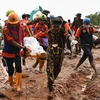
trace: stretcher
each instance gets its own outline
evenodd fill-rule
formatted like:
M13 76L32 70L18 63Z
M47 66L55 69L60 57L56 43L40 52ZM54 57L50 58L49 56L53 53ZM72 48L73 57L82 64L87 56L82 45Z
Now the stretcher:
M25 45L27 49L28 48L32 51L30 53L26 54L28 58L29 57L35 57L36 58L36 62L34 63L32 67L35 68L39 63L39 72L42 72L42 69L45 63L46 57L46 52L43 48L39 43L36 38L32 37L25 37L24 40L24 47ZM25 60L26 58L21 59L23 60L23 65L25 65Z
M27 57L31 56L30 57L42 58L46 59L46 52L43 48L39 43L36 38L32 37L25 37L24 40L23 44L24 42L24 46L25 46L31 50L31 52L25 55L27 55Z

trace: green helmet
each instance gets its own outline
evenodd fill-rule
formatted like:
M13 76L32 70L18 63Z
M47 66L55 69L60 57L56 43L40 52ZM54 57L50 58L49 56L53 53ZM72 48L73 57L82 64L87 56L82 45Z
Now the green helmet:
M47 18L45 14L41 14L39 17L39 20L47 20Z
M61 18L57 17L55 17L51 20L51 24L57 26L61 25L62 23L62 22Z
M6 12L6 16L8 17L8 15L12 12L13 12L15 11L11 9Z
M34 18L35 19L39 19L39 16L42 14L36 14Z

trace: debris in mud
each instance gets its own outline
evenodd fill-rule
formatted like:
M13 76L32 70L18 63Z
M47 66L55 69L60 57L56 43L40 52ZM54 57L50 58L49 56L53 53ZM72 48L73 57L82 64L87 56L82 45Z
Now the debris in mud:
M93 69L91 68L87 58L86 62L79 67L77 71L74 70L75 66L76 66L78 61L79 61L80 57L77 56L75 59L69 59L66 54L65 56L61 72L60 73L53 86L53 92L52 97L54 98L50 100L100 100L100 76L99 76L92 80L93 73ZM0 89L2 88L3 91L5 91L4 94L6 93L8 97L15 98L11 100L48 100L51 98L48 99L48 94L49 94L47 86L47 80L46 71L46 67L44 67L45 72L43 73L39 73L38 67L38 65L36 69L32 68L33 63L35 62L34 59L28 58L27 58L25 67L24 65L23 67L22 82L22 88L23 92L21 96L19 97L15 96L16 94L16 92L13 92L6 89L8 85L7 85L8 83L3 73L2 67L0 67L0 83L1 81L0 85ZM96 68L99 74L100 72L100 59L99 55L100 53L99 48L98 50L94 50L94 59L96 64ZM1 94L0 100L10 100L6 98L7 97L1 98L2 96ZM1 89L0 92L2 93ZM14 81L15 83L15 78Z
M61 100L81 100L79 99L82 93L82 88L83 88L81 84L85 84L87 81L87 79L85 75L80 73L72 73L68 79L69 80L56 81L54 85L54 92L53 93L55 94L53 94L55 98L59 97L63 99Z
M95 80L91 81L87 86L86 91L85 89L84 94L88 96L88 99L93 100L100 100L100 83L99 79L100 81L100 76L98 76Z
M7 100L5 99L9 100L13 100L11 98L4 94L0 92L0 100L2 99L3 100Z

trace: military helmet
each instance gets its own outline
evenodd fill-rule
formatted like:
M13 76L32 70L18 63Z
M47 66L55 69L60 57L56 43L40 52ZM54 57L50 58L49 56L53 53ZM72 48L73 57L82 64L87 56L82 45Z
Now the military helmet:
M61 18L57 17L55 17L51 20L51 24L55 26L58 26L62 24L62 22Z

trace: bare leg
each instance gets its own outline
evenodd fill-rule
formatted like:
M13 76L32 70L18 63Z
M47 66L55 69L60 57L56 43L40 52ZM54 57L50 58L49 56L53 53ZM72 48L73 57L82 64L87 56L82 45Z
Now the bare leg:
M39 62L39 58L36 58L36 60L35 64L31 67L36 68L36 66L37 66Z
M42 72L42 69L44 65L45 61L46 60L39 59L39 72Z
M94 62L93 62L89 64L92 65L90 66L94 69L96 76L97 74L97 70L96 70Z

